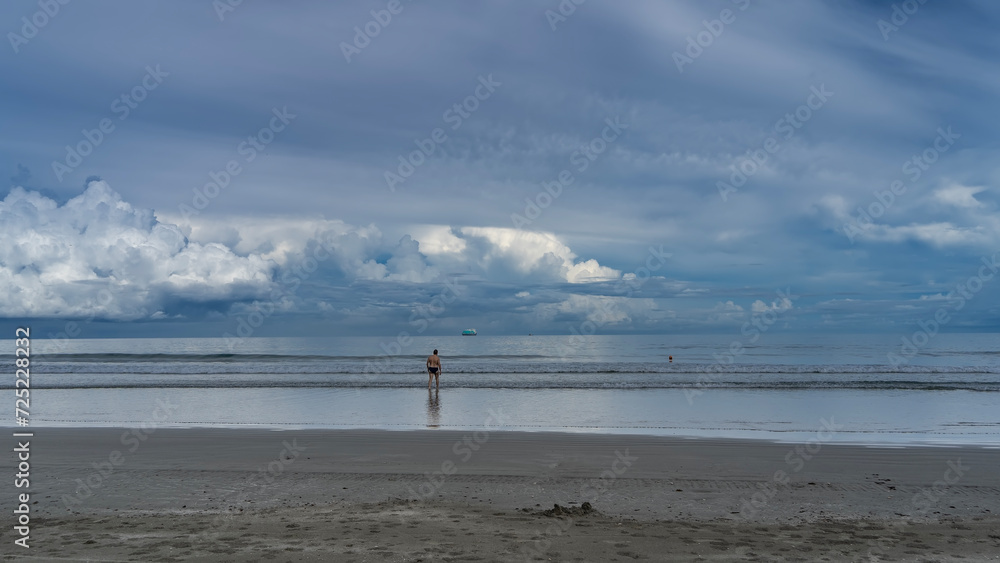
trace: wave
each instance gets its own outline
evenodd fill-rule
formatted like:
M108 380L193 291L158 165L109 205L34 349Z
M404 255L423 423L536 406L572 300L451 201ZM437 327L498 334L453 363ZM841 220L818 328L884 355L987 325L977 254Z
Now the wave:
M779 375L946 375L951 374L1000 376L1000 366L941 366L866 364L824 365L752 364L688 364L552 361L493 361L477 355L474 361L448 361L444 367L449 374L543 374L555 376L563 374L693 374L708 377L730 374L754 376ZM34 373L88 374L105 373L158 375L200 374L204 375L248 373L281 375L298 374L329 375L358 373L363 374L404 375L424 372L422 356L414 360L377 363L353 357L344 360L310 361L271 361L248 359L244 355L240 360L128 361L66 361L62 362L32 361L31 368Z
M450 387L489 389L493 388L580 389L708 388L793 390L802 389L908 390L945 390L1000 391L1000 365L992 363L929 365L862 363L774 363L752 362L720 364L706 357L671 363L649 355L609 361L607 355L588 362L586 357L536 354L491 354L447 356L443 381ZM425 385L424 355L415 356L243 353L121 353L85 353L37 354L31 357L32 388L50 389L107 388L245 388L256 387L403 388ZM8 379L0 388L13 388L13 379Z
M204 362L304 362L327 361L384 361L389 357L385 355L353 355L347 356L308 354L261 354L215 353L200 354L190 353L147 353L143 354L123 353L86 353L40 354L36 353L31 358L33 362L62 363L72 362L89 363ZM483 359L510 360L541 359L548 357L543 355L517 354L495 355L449 356L448 360ZM414 355L394 355L390 359L416 359L420 361L428 357L424 354ZM12 360L16 357L10 354L0 355L1 360Z
M693 390L728 389L753 390L897 390L942 391L963 390L985 392L1000 392L1000 381L993 379L840 379L735 380L731 379L629 377L625 378L592 378L580 373L575 377L558 378L538 377L538 373L512 378L497 373L487 377L458 378L445 373L445 385L450 388L481 389L566 389L570 390L613 389L670 389ZM337 374L325 377L298 377L288 378L262 377L258 374L243 374L239 377L221 376L206 378L177 375L168 378L158 377L141 377L124 379L121 374L105 374L99 377L63 374L59 379L40 378L32 379L32 389L186 388L411 388L426 386L426 378L421 374L367 376L356 374Z

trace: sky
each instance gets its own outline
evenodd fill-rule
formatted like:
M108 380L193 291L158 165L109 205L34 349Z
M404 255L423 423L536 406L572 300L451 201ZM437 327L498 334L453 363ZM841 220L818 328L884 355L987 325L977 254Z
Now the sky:
M604 1L424 2L405 0L358 2L131 1L114 3L16 0L0 5L6 45L0 46L0 178L9 179L0 194L0 328L33 325L37 336L248 336L448 334L475 327L482 334L837 332L1000 331L1000 282L994 282L1000 248L1000 166L996 101L1000 95L1000 8L988 0L957 2Z

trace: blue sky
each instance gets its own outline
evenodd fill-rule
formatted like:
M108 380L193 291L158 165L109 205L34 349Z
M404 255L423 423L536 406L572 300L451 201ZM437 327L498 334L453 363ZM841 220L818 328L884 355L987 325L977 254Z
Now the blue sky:
M9 179L0 204L0 316L5 327L31 322L43 334L82 320L88 336L220 335L241 329L254 335L337 334L451 334L471 325L486 334L601 332L739 332L749 321L776 330L908 333L945 307L948 331L1000 329L1000 285L991 277L1000 243L996 101L1000 92L1000 10L989 2L597 2L317 2L229 4L209 1L93 3L8 1L0 9L7 44L0 48L0 174Z

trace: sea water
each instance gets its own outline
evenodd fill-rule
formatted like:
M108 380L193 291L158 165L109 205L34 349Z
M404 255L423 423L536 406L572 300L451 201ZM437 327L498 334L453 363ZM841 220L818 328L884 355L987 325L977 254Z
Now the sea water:
M868 443L1000 444L1000 338L991 334L941 334L923 348L902 355L899 336L769 334L753 344L727 335L458 336L399 339L379 337L202 339L121 339L33 340L31 426L187 426L295 428L372 428L398 430L425 428L587 432L754 438L800 441L820 433L837 441ZM425 358L437 347L443 366L440 389L428 391Z

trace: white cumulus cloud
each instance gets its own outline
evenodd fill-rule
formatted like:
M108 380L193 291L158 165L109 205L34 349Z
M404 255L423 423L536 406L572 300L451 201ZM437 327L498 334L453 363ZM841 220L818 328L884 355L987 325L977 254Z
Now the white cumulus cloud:
M490 227L419 225L396 241L387 240L375 225L359 226L320 217L235 217L205 216L181 218L131 206L104 181L92 181L81 194L62 205L38 193L15 187L0 204L0 235L6 243L0 248L0 317L90 317L119 320L166 319L189 313L219 319L269 299L276 310L287 313L337 310L338 303L329 302L332 287L345 288L356 282L435 283L456 272L491 282L575 284L623 279L621 272L590 259L582 259L552 233ZM629 322L641 310L644 317L654 303L573 295L548 313L555 315L584 315L609 323ZM532 294L521 290L515 295L522 300Z
M0 204L0 238L6 242L0 246L0 311L6 317L87 316L117 319L132 319L164 315L161 310L168 299L202 301L249 298L265 293L270 286L273 264L257 255L239 256L220 243L201 244L187 240L176 225L157 221L150 210L134 209L103 181L92 181L83 193L62 205L36 192L14 188Z
M577 261L577 255L552 233L528 231L509 228L485 227L463 227L458 231L466 240L466 252L473 252L472 258L483 270L488 272L498 267L508 269L521 276L537 276L545 279L577 283L616 280L621 278L621 271L600 265L596 260Z

